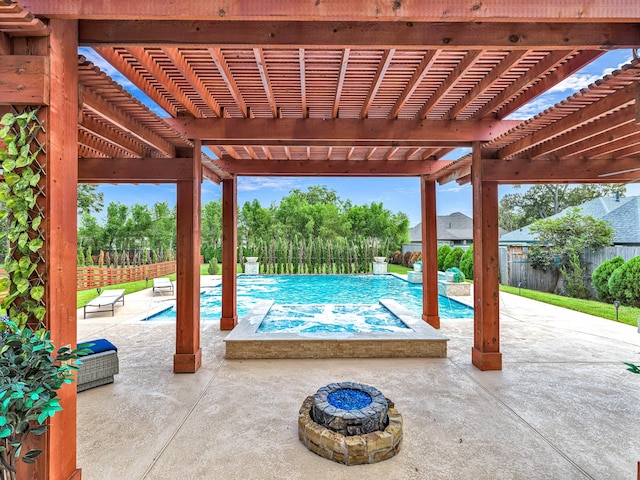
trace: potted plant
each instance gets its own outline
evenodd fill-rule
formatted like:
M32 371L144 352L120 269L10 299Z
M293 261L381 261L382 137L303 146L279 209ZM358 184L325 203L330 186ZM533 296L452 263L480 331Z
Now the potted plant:
M57 392L62 386L73 382L78 355L86 353L83 349L73 349L63 347L56 350L51 340L49 331L43 328L33 330L27 326L21 327L4 316L0 320L0 476L1 480L16 480L16 461L21 460L26 463L34 463L35 459L42 451L35 449L24 451L23 446L31 434L40 435L46 432L48 425L46 421L62 408L57 397Z

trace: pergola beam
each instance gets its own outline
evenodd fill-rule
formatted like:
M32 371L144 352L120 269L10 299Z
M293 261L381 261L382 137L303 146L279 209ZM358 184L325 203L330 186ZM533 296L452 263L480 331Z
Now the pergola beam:
M506 160L482 159L483 178L487 181L503 184L569 183L614 183L631 181L638 178L638 172L628 172L613 176L601 177L603 175L640 167L640 156L633 157L600 159L584 158L560 159L512 159Z
M138 184L149 183L155 184L172 183L179 181L189 181L193 180L192 164L193 158L80 158L78 162L78 183L134 183Z
M158 8L158 0L140 0L123 4L119 2L88 2L84 0L68 0L57 2L49 0L29 0L29 8L33 13L51 17L131 19L176 19L195 20L205 18L222 20L283 18L289 21L315 19L319 20L350 19L364 21L395 21L406 18L414 22L425 21L441 22L444 17L453 22L479 22L484 21L505 22L511 20L538 22L594 21L599 22L621 18L640 21L640 15L635 2L586 2L582 0L565 0L551 4L530 2L524 3L507 0L495 0L471 5L468 0L448 0L445 8L440 2L363 2L359 0L325 0L320 3L295 0L283 0L276 2L228 0L221 4L217 2L195 2L191 0L173 0Z
M429 175L434 173L444 166L449 165L448 161L418 160L305 160L300 161L283 159L270 160L257 162L252 160L238 159L232 159L228 157L213 161L216 165L232 174L251 176L360 176L373 177L377 176L394 177Z
M107 121L107 122L112 123L122 130L127 131L150 148L157 150L170 157L175 156L175 147L166 140L150 130L146 127L120 110L103 98L86 88L82 88L80 94L82 105Z
M438 146L443 147L468 146L473 141L489 141L521 123L520 121L472 120L430 120L344 119L266 119L262 118L248 119L196 119L181 118L164 120L186 138L201 139L205 145L210 142L219 145L264 145L283 146L287 145L322 146L340 145L355 146Z
M416 21L321 21L257 20L253 21L211 20L176 20L168 16L161 21L136 19L132 22L117 20L81 20L79 38L81 45L125 46L129 45L150 46L178 45L203 48L213 45L260 48L286 47L305 48L356 48L360 47L381 48L450 49L469 50L492 49L525 50L538 49L568 50L609 50L613 48L632 48L640 43L640 30L635 23L600 24L596 30L590 23L464 23L444 22L440 19L426 22ZM180 39L174 34L179 31Z

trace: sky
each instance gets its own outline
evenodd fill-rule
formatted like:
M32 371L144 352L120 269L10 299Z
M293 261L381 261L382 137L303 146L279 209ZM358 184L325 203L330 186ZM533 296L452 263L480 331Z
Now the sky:
M420 178L304 177L238 177L238 206L257 199L264 208L277 203L294 189L305 191L311 186L323 185L332 190L343 200L351 200L351 204L358 205L383 202L384 208L394 213L403 212L409 217L411 227L421 222L420 191ZM626 49L609 51L587 66L509 116L507 119L527 119L547 109L630 61L632 57L632 50ZM99 191L103 193L105 207L111 202L118 201L125 204L145 203L151 205L157 202L166 202L172 206L176 203L176 185L105 185L99 185ZM470 183L461 186L454 182L438 185L436 191L437 215L447 215L458 211L472 217L472 191ZM91 49L84 47L79 52L93 62L160 116L167 117L166 113L149 99L135 86ZM202 186L202 203L221 199L221 186L206 179ZM512 192L521 192L527 189L526 185L516 191L511 185L499 186L499 197ZM446 155L445 159L457 159L469 151L464 149L458 149ZM640 183L627 185L627 195L640 195Z

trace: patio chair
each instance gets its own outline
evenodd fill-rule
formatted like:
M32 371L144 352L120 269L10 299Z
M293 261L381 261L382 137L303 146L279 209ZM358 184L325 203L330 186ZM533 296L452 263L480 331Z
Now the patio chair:
M87 303L84 307L84 319L87 313L94 313L106 311L105 307L111 310L113 317L115 310L115 304L120 301L124 306L124 295L125 289L115 289L111 290L103 290L99 296ZM92 308L96 308L96 310L87 312L87 307Z
M153 278L153 294L155 295L156 291L164 291L168 290L172 294L174 293L174 289L173 282L169 278L164 277L160 278Z

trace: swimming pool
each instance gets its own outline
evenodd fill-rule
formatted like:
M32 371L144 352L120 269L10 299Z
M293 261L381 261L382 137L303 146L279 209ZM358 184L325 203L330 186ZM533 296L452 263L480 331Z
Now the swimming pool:
M381 298L393 299L418 316L422 316L422 285L410 283L393 275L284 275L254 276L242 275L237 278L237 313L239 318L244 317L261 300L274 300L276 305L288 305L295 304L310 305L329 304L336 305L359 304L377 304ZM219 320L221 315L221 285L202 290L201 297L201 320ZM473 318L473 308L446 297L439 295L439 314L441 318ZM175 320L175 306L148 318L150 320Z

